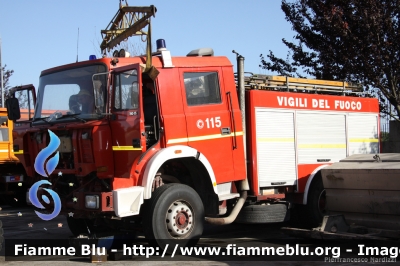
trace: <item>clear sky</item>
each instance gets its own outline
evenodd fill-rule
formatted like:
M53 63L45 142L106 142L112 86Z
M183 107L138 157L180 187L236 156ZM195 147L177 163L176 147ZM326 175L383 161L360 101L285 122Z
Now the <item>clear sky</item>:
M210 47L214 49L214 54L227 56L236 68L236 60L232 50L236 50L245 57L245 71L266 74L273 74L259 68L260 60L260 54L267 54L270 49L279 57L286 57L287 49L281 41L282 37L291 40L295 36L280 7L280 0L260 0L240 1L212 0L192 1L160 0L127 0L130 6L144 6L155 5L157 9L156 17L152 19L152 40L165 39L167 47L172 55L183 56L192 50L203 47ZM79 44L78 55L79 61L87 60L91 54L100 55L99 45L101 41L100 30L105 29L118 10L119 0L22 0L16 1L0 0L0 37L2 41L2 64L7 65L7 69L11 69L15 71L10 80L9 85L15 86L33 83L37 89L40 71L53 67L75 62L77 54L78 27L79 29ZM131 37L130 42L137 43L140 48L140 37Z

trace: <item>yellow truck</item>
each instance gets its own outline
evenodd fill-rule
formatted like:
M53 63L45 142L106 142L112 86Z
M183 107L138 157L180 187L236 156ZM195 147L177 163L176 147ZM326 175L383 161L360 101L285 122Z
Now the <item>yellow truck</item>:
M13 121L7 118L7 108L0 108L0 202L13 206L27 203L26 202L26 193L28 185L25 179L24 169L19 160L15 155L13 147L13 139L12 135L13 127Z

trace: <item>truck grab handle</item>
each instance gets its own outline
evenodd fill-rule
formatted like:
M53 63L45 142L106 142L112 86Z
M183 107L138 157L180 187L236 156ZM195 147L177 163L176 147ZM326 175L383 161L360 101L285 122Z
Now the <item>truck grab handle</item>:
M226 93L229 99L229 109L231 116L232 123L233 125L234 141L233 149L237 149L237 145L236 132L235 117L234 116L233 109L232 100L230 92L228 92Z

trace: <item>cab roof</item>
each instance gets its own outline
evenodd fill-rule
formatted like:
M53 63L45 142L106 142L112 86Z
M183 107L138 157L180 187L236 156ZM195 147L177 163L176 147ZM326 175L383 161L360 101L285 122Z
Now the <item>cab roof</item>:
M172 63L175 68L188 68L211 67L231 67L232 64L227 57L223 56L202 56L196 57L191 56L187 57L172 57ZM41 72L41 76L62 70L77 67L88 65L96 64L104 64L108 66L110 70L124 66L132 64L146 64L146 56L135 56L137 57L118 58L118 62L115 66L111 63L113 58L109 57L92 60L83 61L64 65L44 70ZM162 60L160 56L152 56L152 62L153 66L159 69L163 69L163 64Z

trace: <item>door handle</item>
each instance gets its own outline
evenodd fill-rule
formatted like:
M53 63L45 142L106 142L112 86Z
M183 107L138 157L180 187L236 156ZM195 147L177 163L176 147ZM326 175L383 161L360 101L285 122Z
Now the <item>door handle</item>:
M224 127L222 128L221 129L221 135L230 135L231 133L231 129L228 127Z
M142 148L141 145L141 140L139 139L134 139L133 138L132 143L133 148Z

